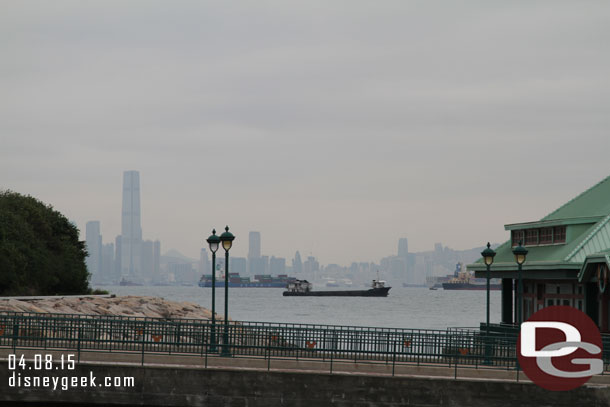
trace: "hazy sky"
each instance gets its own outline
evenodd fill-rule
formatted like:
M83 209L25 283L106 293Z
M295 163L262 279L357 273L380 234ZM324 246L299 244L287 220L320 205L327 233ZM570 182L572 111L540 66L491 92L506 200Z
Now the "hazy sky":
M232 254L246 256L249 230L261 231L263 253L292 258L297 249L305 256L312 252L323 264L375 260L396 252L398 237L408 237L411 251L431 250L435 241L459 250L508 239L505 223L536 220L610 174L610 3L606 1L300 1L3 1L0 10L0 187L37 197L75 220L83 235L86 221L100 220L104 242L111 242L120 231L122 171L140 170L143 237L162 241L162 253L173 247L194 258L212 229L228 224L237 236Z

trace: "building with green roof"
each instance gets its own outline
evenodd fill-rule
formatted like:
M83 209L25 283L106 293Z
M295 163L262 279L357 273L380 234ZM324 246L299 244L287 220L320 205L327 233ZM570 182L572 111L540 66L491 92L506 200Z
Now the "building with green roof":
M521 242L528 252L522 271L523 289L520 320L525 321L533 313L547 306L558 305L572 306L585 312L596 322L602 332L608 332L610 327L610 290L606 290L610 261L610 176L600 182L538 221L518 223L505 225L505 230L510 231L510 240L499 246L491 268L491 278L502 278L502 323L511 324L520 319L516 315L518 295L513 287L517 287L518 269L512 251ZM474 272L476 277L487 277L486 268L482 258L466 267Z

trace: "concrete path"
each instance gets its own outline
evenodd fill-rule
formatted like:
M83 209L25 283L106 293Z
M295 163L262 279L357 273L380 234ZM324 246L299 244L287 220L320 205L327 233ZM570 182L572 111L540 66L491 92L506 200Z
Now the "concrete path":
M222 357L215 355L199 356L175 354L144 354L137 352L126 352L122 353L103 351L89 351L80 353L80 362L89 364L110 365L141 365L153 367L192 368L200 369L245 370L324 373L351 375L394 376L405 377L432 378L485 381L520 382L526 383L530 382L522 371L492 368L485 366L453 366L437 364L420 365L396 363L393 367L391 361L387 363L375 362L363 362L311 359L288 360L276 358L267 359L259 357ZM43 361L46 355L53 355L53 360L60 360L62 353L65 361L68 354L74 355L74 360L79 359L76 350L67 350L21 349L16 350L17 359L23 354L27 360L34 360L35 354L42 355ZM606 374L594 376L587 385L610 387L610 371ZM4 347L0 349L0 361L6 363L9 354L13 354L13 349Z

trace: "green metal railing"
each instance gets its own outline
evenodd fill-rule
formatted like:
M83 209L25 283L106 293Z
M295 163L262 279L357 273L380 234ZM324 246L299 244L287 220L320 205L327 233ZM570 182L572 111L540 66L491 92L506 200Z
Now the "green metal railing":
M516 336L509 332L495 333L485 336L483 330L471 328L460 328L444 330L428 330L322 325L230 321L228 343L223 343L220 324L216 326L218 351L225 345L232 357L299 359L330 361L352 361L368 363L434 365L511 369L516 367ZM0 347L25 348L64 349L75 350L79 353L87 351L128 352L140 352L144 361L144 354L159 354L210 355L212 324L207 320L138 318L132 317L21 313L0 312ZM610 354L604 352L605 363L608 367Z

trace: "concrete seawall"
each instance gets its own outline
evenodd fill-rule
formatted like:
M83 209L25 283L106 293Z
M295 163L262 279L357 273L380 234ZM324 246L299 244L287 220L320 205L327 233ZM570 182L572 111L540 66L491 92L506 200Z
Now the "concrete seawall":
M550 392L531 384L500 381L456 380L437 378L394 377L373 375L267 371L240 369L205 369L189 367L114 365L80 363L75 370L61 370L55 371L15 370L22 376L69 376L96 377L98 387L74 388L63 390L48 388L28 388L8 385L13 372L4 367L0 371L0 401L83 403L94 405L200 406L246 406L250 407L295 406L301 407L320 406L458 406L487 407L532 406L541 407L576 406L599 407L610 405L610 387L585 386L568 392ZM134 387L99 387L105 377L119 377L132 376L134 380Z

